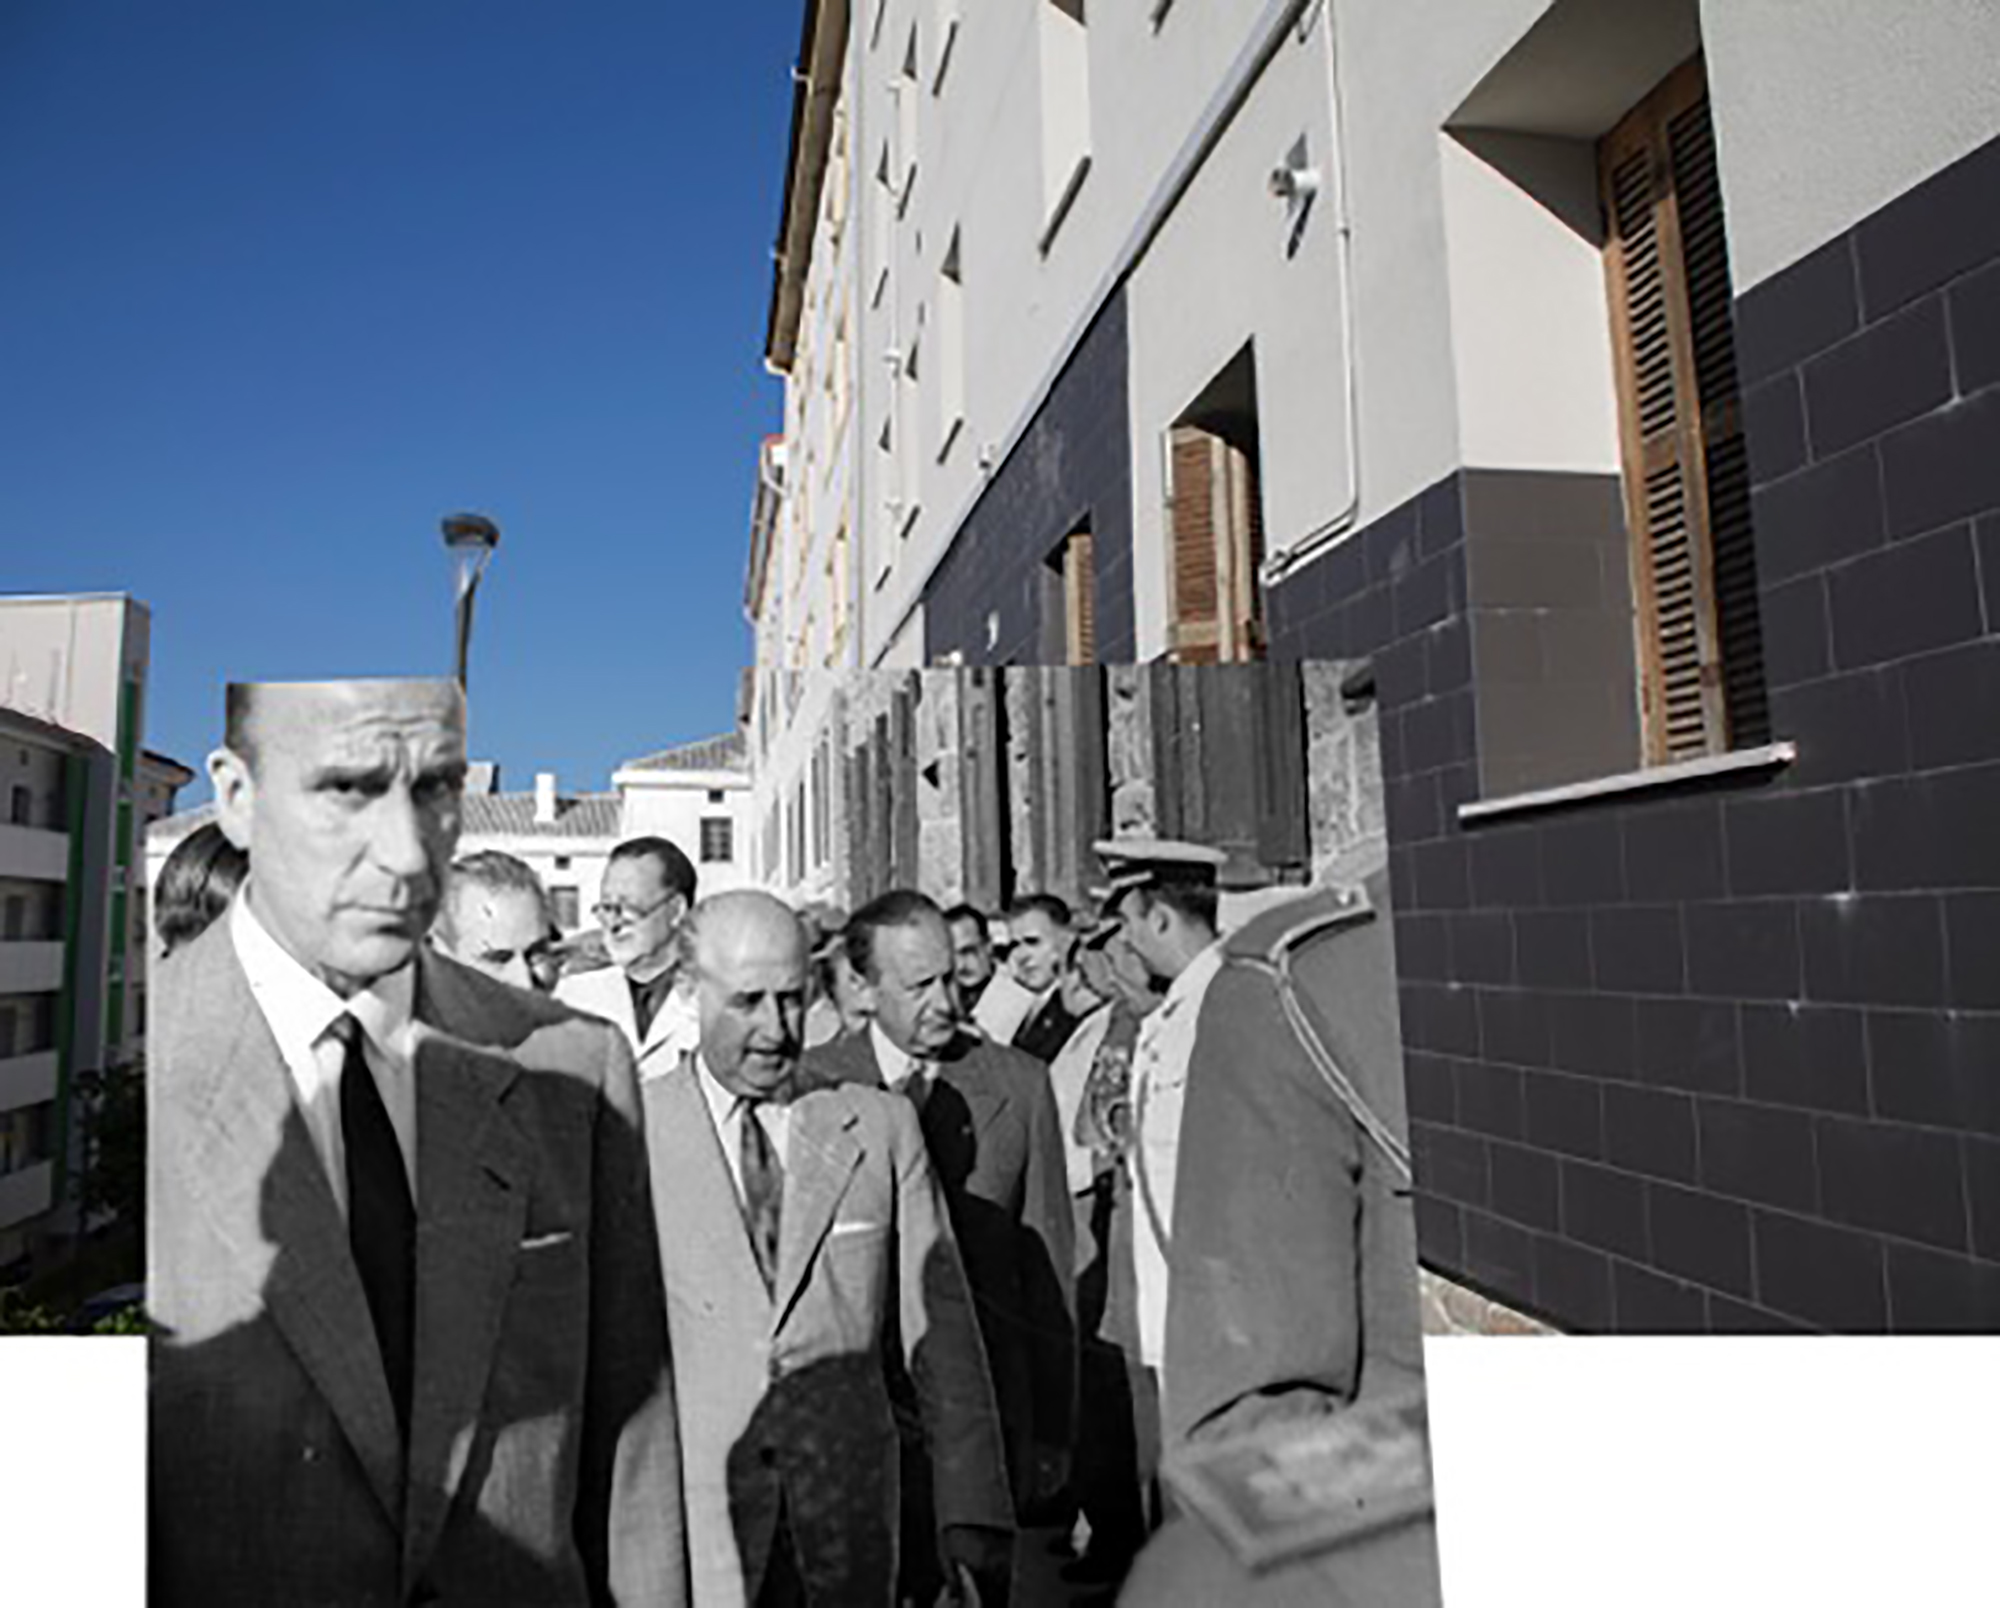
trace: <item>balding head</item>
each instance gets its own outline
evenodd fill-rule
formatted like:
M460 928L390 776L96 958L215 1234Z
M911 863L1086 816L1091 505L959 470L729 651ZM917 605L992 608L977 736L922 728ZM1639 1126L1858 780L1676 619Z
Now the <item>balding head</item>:
M253 857L248 899L253 913L291 955L343 996L407 963L435 914L457 837L465 765L463 694L453 681L406 680L271 684L229 689L229 743L209 758L220 823L230 840Z
M691 919L690 947L695 970L702 1056L711 1073L730 1091L756 1097L789 1097L803 1037L808 957L806 935L795 913L778 899L753 889L717 894L697 905Z

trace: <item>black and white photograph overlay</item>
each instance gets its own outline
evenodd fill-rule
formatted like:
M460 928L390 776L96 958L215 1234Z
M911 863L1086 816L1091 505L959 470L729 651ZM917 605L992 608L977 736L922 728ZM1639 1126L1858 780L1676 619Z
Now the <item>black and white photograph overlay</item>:
M1133 1603L1440 1601L1408 1136L1372 690L1352 665L928 670L747 678L738 730L629 759L591 799L509 794L467 744L464 689L454 679L232 684L208 767L213 801L154 826L158 887L193 889L155 974L149 1038L150 1587L156 1602Z

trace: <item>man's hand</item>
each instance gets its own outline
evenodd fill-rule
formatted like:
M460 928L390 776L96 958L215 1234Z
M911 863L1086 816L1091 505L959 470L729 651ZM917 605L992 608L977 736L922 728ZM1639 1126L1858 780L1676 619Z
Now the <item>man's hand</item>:
M1010 1565L1014 1538L1011 1530L968 1524L954 1524L943 1527L940 1540L940 1554L947 1578L955 1575L957 1565L964 1564L978 1579L1004 1573Z

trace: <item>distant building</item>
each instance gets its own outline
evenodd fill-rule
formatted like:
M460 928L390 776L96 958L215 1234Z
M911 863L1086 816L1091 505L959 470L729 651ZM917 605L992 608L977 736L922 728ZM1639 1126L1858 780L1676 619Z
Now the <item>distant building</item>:
M731 732L680 745L624 762L611 778L621 800L620 837L658 835L675 842L695 864L701 897L741 886L751 880L746 838L750 816L750 777L743 736Z
M81 1154L71 1098L78 1074L111 1069L136 1057L143 1043L146 928L141 843L148 819L171 810L174 793L192 773L142 746L151 620L144 604L114 595L0 597L0 846L0 1267L25 1272L77 1228L71 1179Z
M532 868L549 893L556 920L566 937L595 924L588 913L596 901L606 859L620 837L620 801L616 792L562 796L554 773L537 773L533 792L500 792L498 766L476 767L490 773L490 791L474 791L470 777L463 809L459 855L495 849L513 855Z

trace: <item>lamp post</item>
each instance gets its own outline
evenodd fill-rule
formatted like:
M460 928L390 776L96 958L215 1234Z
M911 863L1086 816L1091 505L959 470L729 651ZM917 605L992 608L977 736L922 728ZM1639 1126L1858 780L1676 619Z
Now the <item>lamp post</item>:
M477 514L459 513L444 518L441 522L443 540L454 561L456 574L456 635L455 674L462 691L467 685L468 660L475 593L488 562L499 541L499 528L490 520Z

